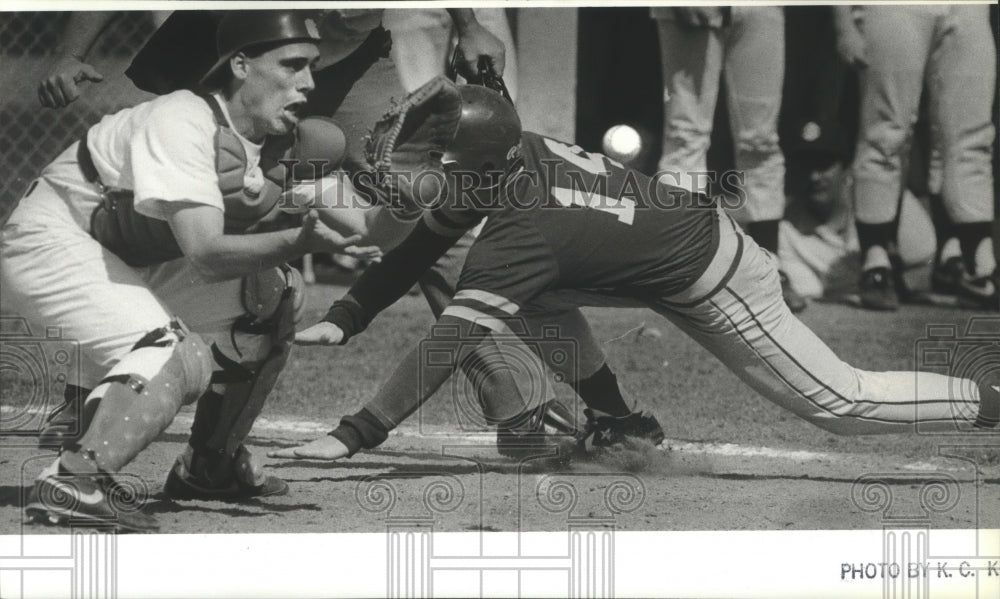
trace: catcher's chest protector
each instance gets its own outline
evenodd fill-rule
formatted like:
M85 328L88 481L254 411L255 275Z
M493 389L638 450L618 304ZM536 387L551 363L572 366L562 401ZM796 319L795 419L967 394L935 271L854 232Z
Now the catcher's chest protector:
M247 156L238 136L230 127L220 106L214 97L204 96L215 116L218 126L215 136L216 168L224 205L224 233L229 234L243 234L248 232L275 208L281 194L287 170L280 161L290 159L295 143L295 134L267 138L261 152L260 167L264 175L263 187L258 190L250 190L246 184ZM103 203L94 211L91 220L91 235L130 266L147 266L179 258L183 256L167 221L148 217L136 212L131 190L106 190Z

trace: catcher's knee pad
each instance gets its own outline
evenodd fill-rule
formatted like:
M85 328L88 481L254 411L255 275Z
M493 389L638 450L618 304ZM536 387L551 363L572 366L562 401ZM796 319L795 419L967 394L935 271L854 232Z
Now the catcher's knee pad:
M293 337L296 323L300 322L304 314L305 298L305 284L298 270L288 265L257 272L244 278L242 285L242 301L246 314L237 320L233 328L234 341L238 334L257 336L275 341L289 340ZM237 346L236 351L242 355L243 350Z
M100 454L106 467L113 470L125 464L169 425L182 405L193 402L209 388L212 374L211 351L198 335L190 332L178 321L173 321L167 326L153 331L145 336L113 367L88 398L88 402L98 402L95 414L79 444Z
M301 320L304 303L304 283L298 270L285 266L248 276L243 283L243 302L247 313L233 325L232 344L235 355L228 355L216 346L211 349L217 369L212 379L217 393L204 397L196 413L190 444L197 450L234 456L249 433L288 358L294 336L295 324Z
M145 396L173 405L178 409L182 405L192 403L207 390L212 374L212 358L211 351L198 335L190 332L179 320L173 320L168 326L152 331L139 340L132 348L107 374L93 394L106 399L110 392L119 390Z

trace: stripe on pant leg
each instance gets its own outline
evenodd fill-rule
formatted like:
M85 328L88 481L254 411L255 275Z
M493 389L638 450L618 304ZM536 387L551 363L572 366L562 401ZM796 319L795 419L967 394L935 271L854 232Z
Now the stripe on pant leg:
M761 354L735 323L731 315L724 310L716 303L710 300L712 306L724 315L748 348L756 354L761 362L767 365L783 384L811 404L830 415L840 418L853 418L864 421L889 424L910 424L940 422L955 423L954 419L917 419L896 420L851 414L839 414L834 408L823 405L795 386L778 367ZM761 323L746 301L728 286L726 291L738 302L754 324L775 347L796 367L820 386L849 407L857 403L846 398L803 366L786 348L776 341L767 329ZM866 403L882 406L925 404L934 402L951 404L954 402L935 400L928 402L894 402L890 403L867 400Z

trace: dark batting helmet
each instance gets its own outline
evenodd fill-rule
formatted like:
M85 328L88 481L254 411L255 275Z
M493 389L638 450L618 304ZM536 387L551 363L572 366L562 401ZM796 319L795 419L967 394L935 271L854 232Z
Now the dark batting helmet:
M457 131L442 159L443 163L457 171L474 172L485 178L491 173L495 176L499 171L506 172L516 161L519 156L522 129L519 117L513 105L500 93L489 88L477 85L463 85L459 87L462 99L462 111Z

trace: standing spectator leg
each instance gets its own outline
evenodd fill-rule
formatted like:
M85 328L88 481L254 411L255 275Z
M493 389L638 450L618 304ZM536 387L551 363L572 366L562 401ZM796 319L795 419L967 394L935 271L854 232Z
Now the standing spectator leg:
M988 6L949 6L939 22L939 32L929 61L928 84L931 100L932 131L938 140L934 145L940 149L943 171L942 196L962 253L936 266L935 283L939 290L955 293L987 304L996 302L996 292L988 278L996 266L991 237L994 214L991 154L994 131L991 114L996 85L996 49L992 42L988 19Z
M707 172L706 157L711 135L714 113L718 96L723 54L720 30L713 28L686 29L671 19L657 18L664 89L664 117L663 150L658 167L660 171L678 172L677 181L679 186L693 189L706 187L706 181L693 174ZM664 180L673 183L671 176L666 176Z
M450 17L444 9L389 9L384 12L383 22L392 34L393 42L391 54L393 61L396 65L400 81L407 92L413 91L432 78L445 72L450 47L451 25Z
M444 9L390 9L385 11L384 24L391 31L393 39L392 57L397 66L400 81L407 92L411 92L435 76L445 73L450 54L457 41L452 21ZM507 50L505 60L504 80L512 99L517 100L517 66L515 46L509 23L503 8L475 8L474 12L479 23L503 42Z
M777 127L784 73L784 13L781 7L734 7L733 23L725 35L726 47L724 74L728 93L727 97L735 148L735 166L744 173L747 204L744 210L747 231L761 247L774 254L778 254L778 232L785 205L784 186L785 167L783 154L779 146ZM783 296L794 313L806 308L805 300L792 289L786 276L781 273Z
M869 6L865 8L864 35L867 45L868 66L860 71L861 103L860 130L854 166L856 221L864 271L860 288L862 305L871 309L894 310L899 304L888 250L895 237L897 212L903 176L902 157L908 151L912 128L917 116L924 76L935 24L935 13L924 7Z

